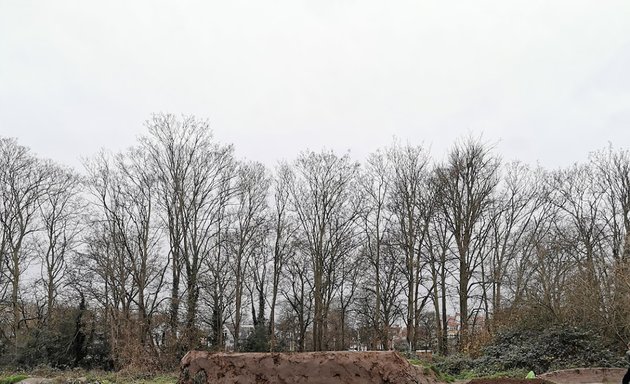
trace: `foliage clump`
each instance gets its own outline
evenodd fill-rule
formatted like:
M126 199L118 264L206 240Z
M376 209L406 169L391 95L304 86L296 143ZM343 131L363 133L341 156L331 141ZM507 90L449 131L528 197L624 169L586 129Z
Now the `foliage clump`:
M605 367L624 366L622 356L614 351L601 337L588 330L582 328L563 326L555 326L541 330L533 329L513 329L504 331L497 334L492 343L486 346L479 358L473 358L462 355L456 355L441 359L436 362L436 368L451 375L462 376L486 376L500 372L527 371L532 370L537 373L561 369L580 367Z
M265 322L258 322L255 326L253 331L248 335L243 348L243 352L265 352L269 351L269 337L267 332L267 328Z

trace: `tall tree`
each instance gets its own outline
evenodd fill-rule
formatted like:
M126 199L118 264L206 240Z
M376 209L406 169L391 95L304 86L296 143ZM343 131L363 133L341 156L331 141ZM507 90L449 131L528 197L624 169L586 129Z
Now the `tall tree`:
M399 247L404 258L401 263L407 286L406 294L407 298L407 314L406 318L407 332L407 342L410 350L415 349L417 343L416 330L419 320L419 316L429 296L427 293L421 301L420 294L422 267L424 263L420 250L424 246L429 220L432 214L432 204L428 195L428 155L421 146L404 146L394 145L387 151L387 156L391 169L389 208L393 213L396 224L396 242Z
M312 264L308 256L298 251L285 261L285 265L283 269L284 281L286 282L286 286L281 292L286 301L291 312L286 317L295 319L292 333L294 336L290 341L294 342L297 352L306 352L307 332L313 321L313 295L315 294Z
M103 151L85 164L88 175L89 190L93 198L91 200L92 206L91 229L85 236L86 249L81 254L76 267L92 272L94 277L83 283L84 288L103 310L111 358L117 368L129 362L124 355L128 340L132 338L133 332L128 332L131 325L131 314L135 292L131 269L127 267L129 244L131 233L127 231L131 221L130 215L127 209L127 198L124 191L122 176L116 167L112 155Z
M351 161L347 155L340 157L331 152L304 152L295 163L295 182L291 189L292 202L300 227L300 234L303 238L304 250L308 255L312 264L314 289L313 350L320 351L326 349L326 333L328 310L335 283L335 270L341 259L347 255L352 244L358 212L358 204L354 188L358 174L358 164Z
M216 244L213 240L219 233L218 226L223 217L223 211L232 193L232 181L235 171L235 164L232 147L221 145L213 141L208 122L191 117L179 119L172 115L155 115L147 124L150 135L142 139L143 146L148 151L151 165L160 184L162 206L165 213L164 220L168 229L172 270L171 307L171 328L172 338L177 336L180 296L180 278L183 276L185 282L186 308L183 333L182 348L186 350L195 347L199 341L196 325L200 289L199 278L204 259L212 257Z
M20 331L22 316L20 305L20 283L29 261L33 258L32 235L39 229L37 218L41 197L45 194L49 177L47 169L27 148L20 145L13 139L0 138L0 225L1 235L0 252L2 267L2 286L8 283L10 313L12 314L10 341L16 349L19 344Z
M508 164L505 168L505 173L500 184L498 193L488 214L492 216L492 222L490 232L490 244L491 254L488 258L488 267L490 291L490 305L486 304L486 308L490 306L493 313L499 312L502 307L504 297L503 290L507 275L520 252L524 247L523 241L531 222L544 200L543 188L545 184L540 171L532 171L526 166L518 162ZM489 314L486 309L486 319Z
M362 222L364 233L366 259L371 269L375 284L369 283L366 292L370 292L373 286L374 303L373 314L372 327L376 337L375 344L380 350L387 342L386 327L383 326L382 315L382 269L383 258L382 256L388 225L391 221L387 206L390 189L389 167L386 156L380 150L368 156L367 164L360 183L363 190L364 202L362 213Z
M79 236L84 223L82 211L86 208L83 200L80 196L80 190L81 182L78 175L73 170L48 162L45 166L49 169L49 182L46 193L42 195L39 207L39 216L41 220L43 235L38 243L39 253L41 260L41 278L46 290L46 298L47 318L53 313L59 291L64 282L70 254L77 250L80 240Z
M429 262L428 264L432 281L432 300L434 307L437 340L439 353L447 355L449 350L448 345L448 309L447 305L448 297L448 289L451 270L448 266L451 264L452 244L453 234L448 231L442 211L436 210L430 219L429 232L427 238L427 251L429 255ZM436 178L432 177L431 182L432 196L436 196L437 191L434 189L440 186L434 182Z
M276 334L275 330L276 312L276 307L282 274L286 261L294 255L295 251L295 247L294 234L297 227L292 219L290 215L290 186L293 182L292 174L289 165L285 163L278 166L275 177L273 180L273 202L270 214L271 228L270 234L272 238L272 280L270 306L269 325L270 349L273 352L276 348Z
M459 304L459 309L461 317L460 346L467 349L469 328L469 298L473 284L473 274L478 271L483 261L485 245L488 237L489 225L488 211L492 204L494 192L498 182L498 169L500 162L499 158L491 154L490 148L479 141L470 138L457 144L451 149L445 165L437 168L436 173L438 179L440 193L437 195L449 230L453 235L456 246L458 262Z
M165 283L165 274L168 267L168 261L162 259L159 244L162 233L162 228L155 204L157 188L157 181L154 174L149 171L145 165L149 160L147 153L140 148L132 148L126 153L116 156L116 166L120 171L123 183L121 187L124 201L124 209L128 215L128 221L125 225L128 238L123 238L127 257L127 265L130 270L134 287L137 292L133 299L134 304L139 314L139 336L141 345L146 346L152 339L149 334L152 324L153 316L162 300L161 291Z
M609 148L596 152L591 155L590 163L595 169L596 182L605 195L603 203L602 215L606 224L606 249L610 249L612 273L612 278L608 279L605 291L612 296L610 300L612 305L609 325L614 335L622 342L630 338L630 312L627 307L627 303L630 297L630 290L627 284L627 276L630 272L630 150L615 150L610 146Z
M243 295L251 269L265 268L267 265L250 265L251 260L260 249L267 234L266 220L268 191L270 184L270 179L263 165L259 163L243 163L238 169L235 188L235 221L230 243L231 267L235 282L235 308L233 325L235 338L235 349L239 349L239 342L240 328L242 323ZM264 316L264 301L262 299L260 311L259 315ZM253 276L257 276L257 271L253 271Z

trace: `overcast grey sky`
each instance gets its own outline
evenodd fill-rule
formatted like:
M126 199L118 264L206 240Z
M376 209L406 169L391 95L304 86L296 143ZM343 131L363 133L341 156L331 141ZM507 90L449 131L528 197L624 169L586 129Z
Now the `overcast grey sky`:
M458 137L483 134L506 159L518 159L552 168L583 160L589 152L612 143L617 147L630 147L630 1L589 0L403 1L342 0L200 1L52 1L0 0L0 135L16 137L39 154L79 168L81 156L89 156L102 147L118 151L134 143L151 112L169 112L209 118L218 141L234 143L238 156L273 164L277 159L293 159L300 150L329 148L341 151L349 150L359 160L377 148L391 143L393 138L429 146L435 158L440 158Z

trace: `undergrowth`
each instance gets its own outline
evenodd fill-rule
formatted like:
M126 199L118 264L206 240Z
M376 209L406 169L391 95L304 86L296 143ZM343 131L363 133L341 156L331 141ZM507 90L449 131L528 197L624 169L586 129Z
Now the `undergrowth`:
M29 376L22 374L12 374L14 375L4 376L0 377L0 384L10 384L17 383L27 378Z

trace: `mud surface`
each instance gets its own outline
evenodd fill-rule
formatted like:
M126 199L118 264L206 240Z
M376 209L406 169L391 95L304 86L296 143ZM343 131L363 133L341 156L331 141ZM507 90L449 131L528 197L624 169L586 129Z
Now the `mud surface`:
M621 383L623 377L627 370L628 369L614 368L579 368L575 369L563 370L546 373L538 376L557 384L586 384L599 383L603 384L614 383Z
M414 366L395 352L319 352L294 354L276 353L211 353L199 351L191 351L182 360L179 384L222 383L238 383L242 384L267 383L304 383L313 384L362 383L431 384L438 382L432 374L419 367Z

